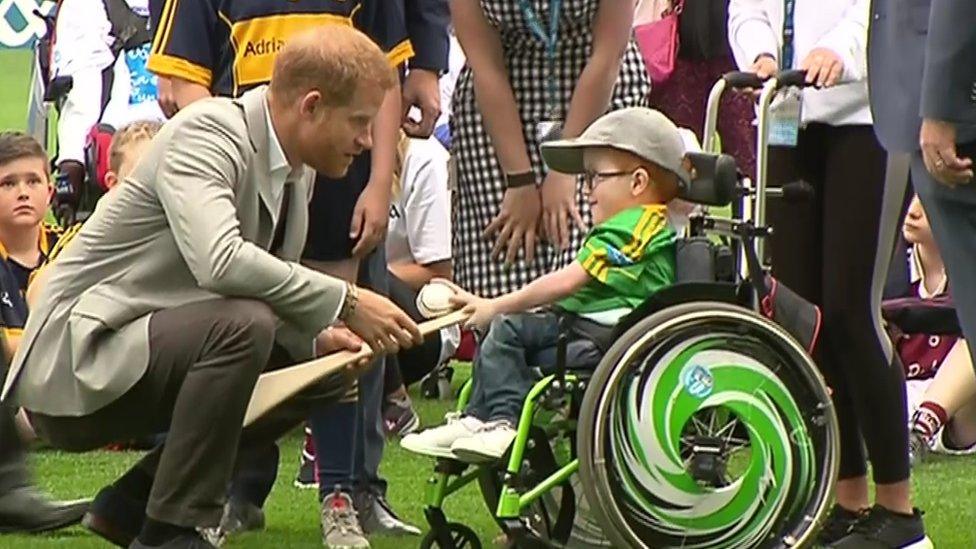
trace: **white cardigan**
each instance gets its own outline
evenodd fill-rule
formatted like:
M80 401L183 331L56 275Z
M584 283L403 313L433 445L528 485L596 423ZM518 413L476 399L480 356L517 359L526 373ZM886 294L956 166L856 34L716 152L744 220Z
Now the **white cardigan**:
M795 69L811 50L820 47L827 48L838 54L845 67L839 84L827 89L806 89L803 93L803 123L820 122L835 125L868 124L872 123L867 88L867 35L870 0L795 0L793 58L789 65ZM770 54L779 62L782 43L784 0L731 0L729 6L728 36L739 69L747 70L760 54Z

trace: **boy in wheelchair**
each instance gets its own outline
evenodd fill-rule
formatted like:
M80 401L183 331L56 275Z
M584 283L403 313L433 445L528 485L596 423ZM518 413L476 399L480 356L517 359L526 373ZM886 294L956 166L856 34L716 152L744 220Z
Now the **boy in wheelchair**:
M447 424L405 437L400 443L405 449L428 456L452 458L474 464L501 459L516 436L515 428L524 401L535 381L531 368L553 366L559 335L559 317L550 305L574 317L576 321L608 330L645 300L647 296L675 282L675 231L669 226L666 206L689 181L684 144L676 126L661 113L647 108L628 108L599 117L579 138L542 144L542 156L551 170L585 176L595 224L573 263L536 280L517 291L492 299L481 298L458 288L453 301L470 314L468 325L486 333L474 362L474 389L463 415L449 415ZM575 362L595 366L602 353L594 342L579 336L569 344Z

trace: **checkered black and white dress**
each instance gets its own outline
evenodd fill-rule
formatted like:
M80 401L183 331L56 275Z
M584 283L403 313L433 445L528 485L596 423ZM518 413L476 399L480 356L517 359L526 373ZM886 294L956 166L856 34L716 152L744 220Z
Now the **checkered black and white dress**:
M483 231L500 210L504 192L503 175L476 101L471 70L467 66L459 76L453 98L452 151L457 163L457 189L455 193L453 249L456 282L470 291L483 296L492 297L518 289L537 277L571 263L586 234L574 228L570 250L561 252L544 243L537 245L535 259L530 266L521 258L509 268L491 258L492 243L482 238ZM523 131L533 169L541 179L546 172L540 156L536 131L537 123L545 119L546 107L546 51L544 42L529 30L517 0L481 0L482 9L501 38L512 87L523 126ZM562 0L556 64L558 103L554 105L558 119L565 120L573 91L592 49L592 24L601 0ZM650 84L637 46L632 40L624 55L609 110L646 105ZM550 0L529 0L544 25L549 21ZM585 220L589 223L590 211L580 183L577 189L577 204Z

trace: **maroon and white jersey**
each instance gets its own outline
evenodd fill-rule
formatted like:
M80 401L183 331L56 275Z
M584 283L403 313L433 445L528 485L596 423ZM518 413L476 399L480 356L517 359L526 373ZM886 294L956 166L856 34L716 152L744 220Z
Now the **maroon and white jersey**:
M934 376L940 366L944 361L952 348L960 338L959 336L923 334L904 334L895 344L905 370L906 379L913 380L929 379ZM940 285L931 292L923 286L922 281L924 274L919 261L915 260L914 253L909 258L913 283L910 296L917 296L923 299L929 299L948 294L948 282L944 277Z

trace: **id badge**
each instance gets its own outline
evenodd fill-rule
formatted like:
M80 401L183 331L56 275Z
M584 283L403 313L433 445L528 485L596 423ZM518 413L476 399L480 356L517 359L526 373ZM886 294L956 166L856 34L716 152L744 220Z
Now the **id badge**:
M458 189L458 168L456 155L450 155L448 161L448 190L453 193Z
M769 121L768 144L776 146L796 147L801 118L801 110L802 98L799 90L794 88L788 88L779 93L773 100L769 109L770 123Z
M557 120L545 120L537 123L536 128L536 135L539 144L560 139L562 127L562 122Z

